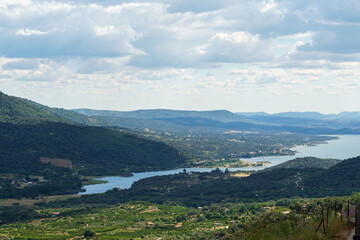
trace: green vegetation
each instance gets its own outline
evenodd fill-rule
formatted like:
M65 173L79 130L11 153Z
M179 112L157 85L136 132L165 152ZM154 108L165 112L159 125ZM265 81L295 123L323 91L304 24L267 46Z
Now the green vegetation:
M233 166L244 163L240 158L259 156L294 154L290 147L301 144L318 144L333 137L285 133L281 131L299 132L305 128L298 127L266 125L254 126L258 124L225 111L207 112L183 112L169 120L168 115L180 113L169 111L142 111L135 113L142 115L144 123L153 122L160 125L166 121L166 127L176 126L170 131L139 128L128 131L115 126L113 129L93 126L114 126L104 117L93 118L62 109L51 108L23 99L8 96L0 92L0 198L12 198L3 203L14 206L0 207L0 239L74 239L78 238L95 239L195 239L331 239L344 225L336 213L332 212L324 232L314 232L326 209L343 209L349 197L309 199L331 195L348 195L359 190L360 157L349 159L341 162L331 159L306 158L293 160L266 171L256 172L241 178L235 174L218 170L208 173L184 173L143 179L133 184L132 188L124 190L114 189L102 194L91 195L54 197L52 202L48 195L77 193L84 184L95 183L90 176L119 175L128 175L133 172L160 170L189 166ZM351 203L360 203L360 194L353 194ZM129 124L134 115L125 116ZM36 202L33 206L19 206L26 202L30 205ZM117 116L110 116L115 122L119 120ZM257 129L265 130L260 134Z
M341 220L340 215L341 210L346 210L348 200L356 204L357 195L353 195L352 199L348 197L317 199L282 199L275 201L248 203L232 203L210 204L201 208L193 208L175 205L169 202L162 204L157 204L137 201L120 204L103 206L95 205L76 206L68 208L59 207L55 208L32 207L28 208L18 206L2 208L0 212L0 239L7 239L64 239L80 238L87 237L93 239L228 239L275 239L332 239L341 230L346 229L346 219L344 215ZM325 235L322 227L318 232L314 232L321 221L323 213L328 208L329 217L326 223ZM337 213L335 218L335 208Z
M159 141L163 142L177 149L181 152L188 158L189 166L198 167L240 167L244 166L240 158L245 158L266 156L292 155L296 153L291 148L297 145L311 145L324 143L324 141L334 139L334 137L324 136L298 134L280 133L265 133L249 132L219 131L215 131L211 133L200 133L195 131L190 133L182 132L183 133L165 132L160 132L148 129L142 131L138 130L133 132L150 140Z
M114 189L103 194L83 196L79 198L60 203L59 204L70 206L77 205L84 202L91 204L115 204L120 202L124 203L128 201L139 200L162 204L168 201L191 207L201 207L213 203L222 203L226 202L231 203L256 201L254 202L273 200L283 198L300 197L304 198L313 197L324 197L330 195L348 195L355 191L360 191L359 184L356 185L358 172L360 171L360 157L353 159L345 160L329 169L310 168L300 169L286 168L269 171L256 172L247 177L240 178L236 177L231 173L224 173L219 170L215 170L209 173L181 173L173 175L155 177L144 179L134 183L130 189L120 190ZM344 182L349 182L349 187L346 183L340 188L333 179L340 179ZM345 165L353 171L346 175L340 174L344 169ZM338 177L323 177L329 175ZM57 206L55 202L50 206ZM299 162L304 162L300 158ZM356 160L357 164L353 164Z
M82 185L81 181L77 175L73 175L70 170L66 170L55 168L44 168L44 171L41 172L41 177L31 177L19 174L12 174L11 177L4 177L0 179L0 198L34 198L40 195L49 195L68 194L72 194L77 193L81 190Z
M25 171L29 174L36 174L46 166L39 161L41 157L65 159L71 160L74 170L83 175L107 175L128 174L132 172L166 169L179 166L184 164L184 159L176 149L169 147L163 143L146 140L125 132L95 127L89 127L57 123L46 122L33 125L17 125L4 123L0 123L0 142L2 147L0 150L0 155L2 159L0 163L0 168L2 172L6 172L19 173L19 171Z
M42 217L44 217L32 208L21 206L13 206L11 207L1 207L0 210L0 226L3 225L12 223L17 222L23 222L37 218Z
M0 122L6 122L17 123L24 124L22 123L30 124L41 121L62 122L66 122L70 123L71 122L47 110L41 105L32 101L16 97L10 96L0 92Z
M334 195L346 195L350 194L354 191L358 191L359 187L360 175L359 176L360 168L360 157L355 157L340 162L327 170L322 172L316 178L315 176L304 181L304 184L310 187L315 191L319 188L327 188L327 194Z
M82 185L78 174L94 176L109 175L127 175L133 172L156 170L162 170L183 166L186 159L175 149L163 143L147 140L120 129L116 130L98 127L80 126L72 121L83 124L97 124L97 120L93 121L85 116L74 112L61 109L52 109L25 99L8 96L0 92L0 198L35 197L39 195L64 194L78 193ZM44 181L37 181L40 177ZM45 162L40 159L47 159Z
M289 168L295 169L316 168L323 169L327 169L341 162L341 160L333 159L322 159L314 157L306 157L302 158L297 158L293 160L287 161L285 162L269 168L264 169L263 171L270 171L274 169Z
M56 108L51 108L26 99L10 96L5 94L0 91L0 122L4 122L18 124L32 124L41 122L45 121L50 122L75 123L85 125L97 126L102 125L106 125L105 123L93 118L68 110Z

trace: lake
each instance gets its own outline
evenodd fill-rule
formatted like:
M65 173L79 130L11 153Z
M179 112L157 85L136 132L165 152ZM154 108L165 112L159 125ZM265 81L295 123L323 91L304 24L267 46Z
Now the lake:
M339 135L337 139L329 141L325 144L321 144L314 146L300 146L292 149L298 152L292 156L278 156L256 157L243 160L254 162L255 161L268 161L272 163L262 167L236 168L229 168L230 171L243 170L259 170L282 163L289 160L299 157L311 156L321 158L334 158L343 160L348 158L355 157L360 155L360 135ZM89 194L102 193L115 188L127 189L131 187L132 183L141 179L156 176L160 176L173 174L182 172L183 168L180 169L139 173L135 173L130 177L104 177L99 180L104 180L109 183L90 185L84 186L85 192L79 193L80 194ZM187 172L210 172L215 168L186 168ZM221 170L225 170L225 168L220 168Z

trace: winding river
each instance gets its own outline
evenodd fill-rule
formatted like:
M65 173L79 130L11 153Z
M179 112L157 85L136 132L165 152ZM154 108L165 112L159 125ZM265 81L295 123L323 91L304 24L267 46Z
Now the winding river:
M298 152L292 156L279 156L257 157L243 160L254 162L257 161L268 161L272 163L265 166L268 167L273 166L298 157L302 157L311 156L321 158L334 158L342 160L360 155L360 135L339 135L337 139L329 141L327 144L321 144L314 146L300 146L292 149ZM130 177L105 177L98 179L107 181L107 183L84 186L85 192L79 193L80 194L89 194L102 193L115 188L127 189L131 187L132 183L141 179L156 176L168 175L178 173L183 171L183 168L180 169L149 172L135 173ZM210 172L215 168L186 168L187 172ZM266 167L250 167L246 168L229 168L230 171L241 170L260 170ZM219 169L223 170L226 168L221 168Z

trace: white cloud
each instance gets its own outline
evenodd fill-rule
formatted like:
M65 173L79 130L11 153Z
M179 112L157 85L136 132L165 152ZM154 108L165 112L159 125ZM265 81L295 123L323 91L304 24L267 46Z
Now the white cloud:
M16 31L15 34L18 35L26 36L37 35L45 35L49 33L47 32L43 32L38 30L26 29L20 29Z
M211 37L208 45L204 48L205 58L207 60L217 62L246 62L261 61L270 60L272 57L269 40L261 40L259 35L253 35L247 32L234 32L232 33L218 33Z
M5 79L13 89L31 89L36 96L36 85L51 89L60 89L69 95L79 92L84 96L94 93L113 93L110 104L116 99L137 101L144 100L144 105L157 102L148 100L153 97L162 102L180 94L187 97L217 93L218 99L225 99L229 93L250 93L262 96L275 94L284 96L293 92L329 94L345 92L353 94L360 90L358 77L360 66L360 4L358 0L301 1L279 0L222 0L155 0L151 1L141 0L91 0L83 1L61 0L1 0L0 5L0 78ZM125 94L137 92L137 98ZM174 102L179 103L183 99L177 98Z

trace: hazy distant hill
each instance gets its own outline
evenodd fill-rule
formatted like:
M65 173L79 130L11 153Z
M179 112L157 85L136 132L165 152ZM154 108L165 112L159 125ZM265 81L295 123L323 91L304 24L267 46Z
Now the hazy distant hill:
M330 124L322 120L311 119L299 118L283 117L272 115L251 115L253 116L248 116L246 117L255 121L267 123L272 124L282 125L293 126L302 126L306 127L307 126L322 127L330 125Z
M122 117L100 116L93 116L90 118L100 120L98 121L103 122L107 125L111 126L115 126L132 129L146 129L146 128L159 131L184 132L185 132L189 130L188 128L183 126L166 121L164 121L157 119L144 119L134 118Z
M84 114L89 116L98 115L110 117L134 118L143 119L157 119L180 118L201 118L219 121L224 122L233 122L237 121L246 122L255 122L248 119L237 115L229 111L225 110L203 111L187 111L175 110L159 109L147 110L127 111L129 112L121 111L94 110L88 109L74 109L73 111Z
M264 112L236 112L235 114L248 117L249 116L267 116L271 114Z
M360 133L360 129L347 129L343 128L339 129L325 126L319 126L315 127L310 125L310 126L302 125L298 126L289 124L257 124L246 122L223 122L202 118L165 118L160 120L186 127L209 128L225 129L237 131L249 131L258 132L269 131L273 132L276 131L297 133L306 134L349 134Z
M331 115L327 115L316 112L285 112L281 113L273 114L275 116L293 118L310 119L322 120L326 120L330 118L336 117L336 115L332 114Z
M109 125L105 122L99 119L93 118L73 111L60 108L52 108L45 106L43 106L44 108L53 113L74 123L81 124L81 125L98 126L105 126Z
M270 124L284 125L291 126L299 126L311 128L321 128L344 129L351 129L355 130L360 128L360 112L344 112L337 114L323 114L316 112L287 112L274 114L256 113L236 113L240 116L243 116L254 121Z
M309 120L330 121L338 121L342 122L353 121L360 121L360 112L343 112L336 114L324 114L316 112L284 112L280 113L270 114L263 112L238 112L235 114L242 116L250 117L252 119L255 117L264 117L261 119L266 119L266 117L273 118L278 118L276 117L287 119L292 119L303 120L301 119Z
M211 129L215 131L223 130L248 131L277 131L308 134L342 134L359 133L360 129L357 125L352 123L348 124L333 122L330 123L326 121L312 119L284 117L259 112L260 115L253 115L249 113L244 113L248 116L233 113L224 110L210 111L187 111L159 109L149 110L140 110L127 112L117 111L82 109L73 110L99 120L105 125L141 129L147 128L157 130L174 132L181 131L207 131ZM294 117L298 114L294 112ZM311 115L310 113L304 115ZM320 115L315 113L314 115Z

